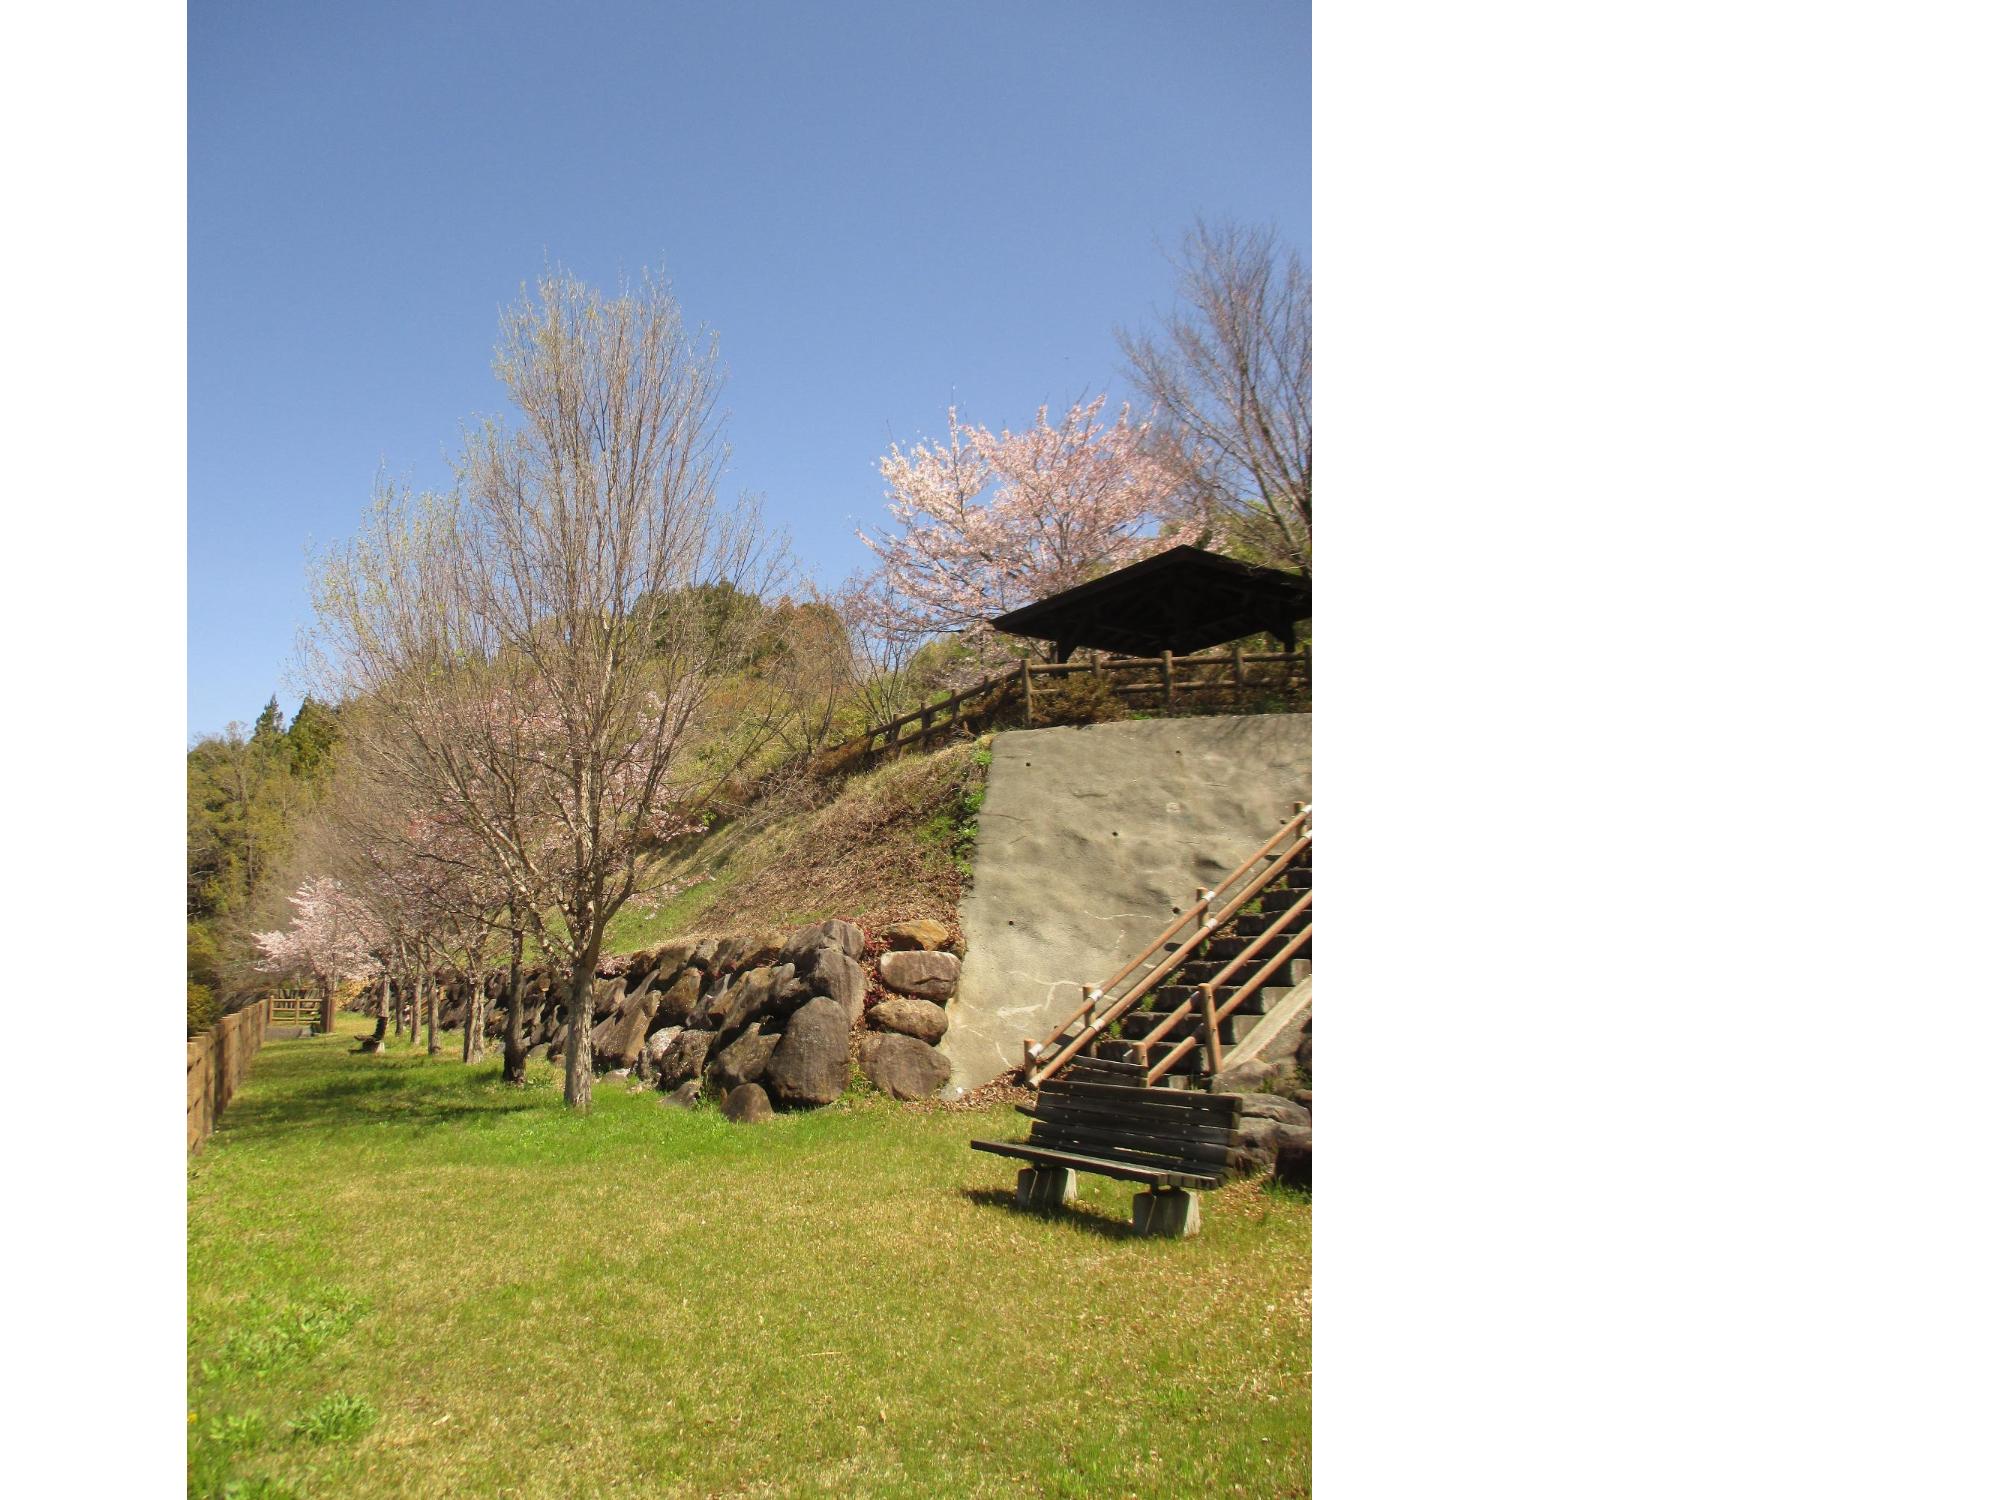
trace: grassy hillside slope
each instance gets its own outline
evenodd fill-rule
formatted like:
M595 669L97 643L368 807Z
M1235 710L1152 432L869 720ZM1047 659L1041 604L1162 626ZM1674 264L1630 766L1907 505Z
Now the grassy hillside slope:
M686 934L787 928L835 916L867 920L867 927L914 917L934 917L953 924L991 750L984 740L906 756L829 789L797 790L773 796L657 866L655 874L691 884L656 906L629 905L614 920L604 948L610 954L634 951Z

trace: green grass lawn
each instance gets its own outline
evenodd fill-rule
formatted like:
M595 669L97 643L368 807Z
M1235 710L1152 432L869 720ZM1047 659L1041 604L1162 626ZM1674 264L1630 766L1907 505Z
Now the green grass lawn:
M1052 1219L1015 1212L1010 1163L966 1149L973 1136L1020 1138L1027 1122L1013 1111L923 1114L872 1095L748 1128L601 1080L592 1116L567 1114L554 1070L536 1063L525 1091L500 1084L497 1061L473 1068L402 1047L374 1057L351 1050L368 1023L344 1016L339 1036L268 1043L215 1135L189 1165L189 1493L244 1496L1075 1495L1305 1494L1309 1487L1309 1201L1248 1182L1205 1195L1201 1235L1181 1243L1128 1236L1129 1186L1083 1177L1079 1205Z

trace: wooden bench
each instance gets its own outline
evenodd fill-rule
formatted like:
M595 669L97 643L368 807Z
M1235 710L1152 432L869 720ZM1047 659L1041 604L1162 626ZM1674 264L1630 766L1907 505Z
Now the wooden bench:
M1223 1182L1242 1107L1241 1097L1212 1095L1190 1090L1133 1085L1129 1074L1100 1062L1042 1084L1033 1106L1017 1106L1033 1120L1026 1142L971 1141L974 1150L1031 1162L1017 1177L1017 1206L1052 1211L1075 1197L1075 1174L1080 1171L1145 1184L1148 1190L1133 1199L1133 1221L1136 1232L1186 1238L1199 1231L1199 1193Z

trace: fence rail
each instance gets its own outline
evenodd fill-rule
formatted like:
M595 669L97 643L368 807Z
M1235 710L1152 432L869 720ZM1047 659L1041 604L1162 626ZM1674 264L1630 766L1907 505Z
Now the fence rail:
M1110 692L1127 698L1157 698L1165 708L1217 695L1275 691L1287 693L1310 689L1310 650L1247 652L1238 646L1229 651L1180 656L1168 653L1156 658L1102 657L1059 663L1022 662L1007 671L885 721L819 754L821 765L834 765L919 747L973 720L986 718L1008 704L1019 703L1027 726L1035 724L1037 680L1086 676L1106 681Z
M223 1018L213 1028L187 1042L187 1149L191 1155L211 1134L221 1113L248 1070L250 1060L262 1044L270 1022L273 1003L268 997Z
M271 1011L269 1019L271 1024L305 1024L319 1027L322 1020L323 1001L316 997L294 996L275 996L270 999Z

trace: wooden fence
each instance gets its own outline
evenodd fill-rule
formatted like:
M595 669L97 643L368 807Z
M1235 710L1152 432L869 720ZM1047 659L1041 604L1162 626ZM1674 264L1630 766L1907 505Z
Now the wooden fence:
M271 998L270 1024L297 1025L301 1024L321 1028L324 1005L319 997L280 995Z
M820 753L822 768L867 761L931 743L967 727L989 727L1003 706L1018 705L1023 725L1032 728L1038 717L1038 680L1090 677L1135 706L1151 705L1169 713L1186 708L1245 707L1257 700L1274 696L1286 698L1310 692L1310 650L1287 652L1245 652L1239 645L1228 651L1152 658L1101 657L1058 664L1022 661L1016 667L870 728L860 735Z
M223 1018L215 1027L187 1042L187 1150L194 1153L213 1130L215 1123L248 1070L250 1060L262 1044L270 1021L272 1002L268 997Z

